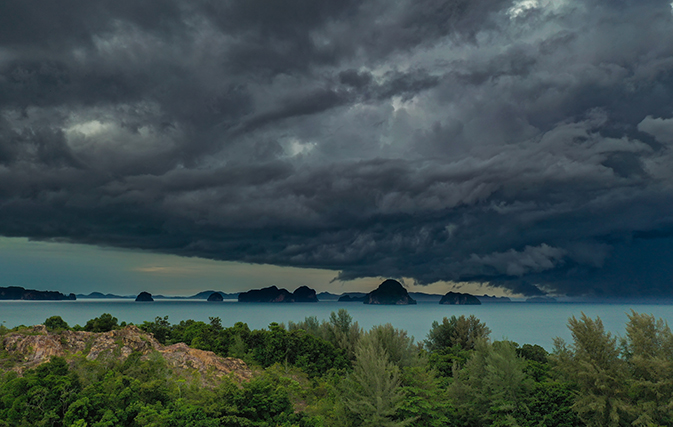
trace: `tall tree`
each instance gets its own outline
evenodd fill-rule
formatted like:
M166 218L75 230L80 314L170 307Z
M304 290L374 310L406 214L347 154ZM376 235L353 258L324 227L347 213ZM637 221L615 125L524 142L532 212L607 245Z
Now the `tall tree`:
M487 338L491 332L489 328L473 315L466 317L462 315L459 317L443 318L442 323L434 322L425 342L426 347L431 351L437 351L457 346L465 350L469 350L474 349L478 339Z
M365 427L402 427L410 424L414 419L394 420L393 416L400 407L404 398L404 394L400 387L400 372L398 367L391 362L388 355L377 340L361 340L356 347L355 352L356 357L354 370L344 382L343 399L347 410L355 416L354 425Z
M379 344L388 356L390 361L401 368L419 365L420 361L418 355L419 349L414 343L413 337L409 337L406 331L395 328L389 323L384 325L378 325L373 327L360 338L360 341L374 341Z
M563 372L566 378L578 386L579 394L573 407L582 421L589 426L604 427L626 425L629 421L630 406L628 396L628 373L626 363L621 359L616 337L606 331L600 318L592 319L582 313L581 319L571 317L567 323L573 338L573 344L568 348L562 340L556 340L554 353L558 368Z
M525 362L521 357L517 356L515 347L511 342L501 341L491 344L484 339L477 341L474 352L462 371L456 373L454 380L449 389L449 393L456 403L459 413L465 425L475 426L506 425L517 425L516 416L526 412L525 403L529 386L529 381L523 370Z
M661 319L655 320L654 316L645 314L639 314L632 310L626 329L627 334L622 343L623 352L632 378L630 384L630 394L633 398L634 410L637 417L633 425L652 426L673 425L673 335L667 324Z

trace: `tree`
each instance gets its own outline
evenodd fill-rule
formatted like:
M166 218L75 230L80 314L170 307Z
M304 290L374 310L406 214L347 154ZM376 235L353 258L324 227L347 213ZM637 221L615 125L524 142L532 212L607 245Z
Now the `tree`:
M162 344L167 344L171 337L171 326L168 320L168 316L161 317L157 316L154 322L149 322L145 321L139 328L151 334Z
M378 325L373 327L359 339L362 341L370 341L374 342L381 347L388 356L390 361L401 368L413 366L419 364L418 349L414 344L414 338L408 337L406 331L395 328L389 323L384 325Z
M527 412L525 405L530 383L523 371L526 362L516 354L515 346L511 342L501 341L491 344L483 339L475 342L475 350L463 369L456 373L454 380L449 389L449 393L455 401L461 417L467 425L475 426L498 425L517 425L515 417Z
M632 310L626 329L627 335L622 341L622 349L631 377L629 396L633 396L634 411L637 417L633 425L673 425L673 368L673 335L667 324L661 319L655 320L654 316L645 314L639 314Z
M620 356L620 351L617 345L617 338L606 332L600 318L592 319L583 314L579 320L572 316L567 323L573 338L573 345L568 348L560 338L555 341L554 358L559 369L570 382L577 384L579 394L573 406L580 419L589 426L621 426L629 419L628 382L627 366Z
M104 313L99 317L95 318L88 321L87 322L83 329L89 332L108 332L114 329L118 329L119 327L117 318L108 313Z
M400 407L404 398L404 394L400 388L400 372L398 367L390 361L386 352L376 340L361 340L355 350L356 357L354 370L344 382L343 399L346 409L356 417L355 425L366 427L402 427L410 424L414 419L394 420L393 416Z
M417 366L403 369L401 374L402 390L405 396L396 414L398 419L414 418L413 427L446 427L457 426L456 410L447 395L446 389L443 385L444 379L435 375L435 371L427 366Z
M453 316L450 318L444 318L441 324L436 321L434 322L425 342L425 345L429 351L438 351L458 346L465 350L473 350L478 340L488 338L491 332L489 328L473 315L466 317L462 315L459 317Z
M53 331L70 330L69 325L59 316L53 316L45 320L44 325L48 331Z
M337 313L331 312L329 322L322 322L321 327L323 338L332 343L335 347L343 349L352 361L355 357L355 348L362 334L362 331L357 322L353 322L352 318L345 309L339 309Z

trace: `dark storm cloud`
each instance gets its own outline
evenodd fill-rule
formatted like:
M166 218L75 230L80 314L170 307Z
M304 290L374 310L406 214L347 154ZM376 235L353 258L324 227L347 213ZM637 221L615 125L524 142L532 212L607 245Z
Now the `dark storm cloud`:
M333 269L341 280L373 276L408 277L424 285L443 280L488 282L523 294L673 295L673 156L673 22L669 1L610 2L553 0L505 1L326 1L166 2L96 1L59 3L23 0L0 3L0 234L122 247L218 259Z

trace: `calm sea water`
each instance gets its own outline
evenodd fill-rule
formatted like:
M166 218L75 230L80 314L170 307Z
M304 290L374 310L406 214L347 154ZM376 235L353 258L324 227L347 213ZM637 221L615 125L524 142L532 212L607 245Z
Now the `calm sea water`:
M425 339L433 321L441 321L443 317L474 314L492 330L491 337L496 340L505 338L520 343L538 344L551 351L553 336L572 341L566 322L570 316L579 317L582 312L594 318L599 315L607 330L622 336L631 308L637 312L650 314L673 323L673 305L641 304L600 304L578 303L540 304L521 303L499 304L485 304L477 306L455 306L424 302L407 306L373 306L356 303L323 302L315 303L271 304L240 303L233 301L218 303L188 300L159 300L152 303L137 303L132 300L81 300L76 301L0 301L0 322L9 327L39 324L50 316L59 315L71 325L81 324L104 313L110 313L121 321L140 323L153 320L158 316L169 316L170 323L177 323L182 320L191 319L208 322L208 317L220 317L224 326L230 326L239 321L245 322L253 329L265 328L272 322L302 321L306 316L315 316L320 320L327 319L331 312L345 307L360 326L367 329L375 325L389 323L397 328L404 329L418 341Z

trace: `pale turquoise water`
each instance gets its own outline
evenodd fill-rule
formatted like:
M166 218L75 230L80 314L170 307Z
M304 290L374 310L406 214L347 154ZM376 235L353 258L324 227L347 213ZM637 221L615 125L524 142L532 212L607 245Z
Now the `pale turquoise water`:
M600 304L578 303L540 304L515 303L507 304L485 304L478 306L451 306L420 302L416 305L404 306L373 306L355 303L321 302L317 303L269 304L240 303L233 301L221 303L187 300L162 300L151 303L136 303L132 300L80 300L75 301L36 302L26 301L0 301L0 322L9 327L42 323L47 317L59 315L71 325L81 324L106 312L110 313L121 321L140 323L153 320L157 316L168 316L171 324L188 319L208 321L208 317L221 317L223 326L230 326L239 321L245 322L253 329L265 328L272 322L301 321L307 316L315 316L319 319L327 319L331 312L344 307L361 326L367 329L378 324L390 323L414 336L417 341L424 339L433 321L454 315L474 314L491 328L493 339L507 338L519 343L540 344L550 351L553 337L558 336L570 342L570 334L567 328L567 320L571 315L580 316L582 311L592 317L600 316L607 330L623 335L627 314L631 309L673 322L673 305L641 304Z

